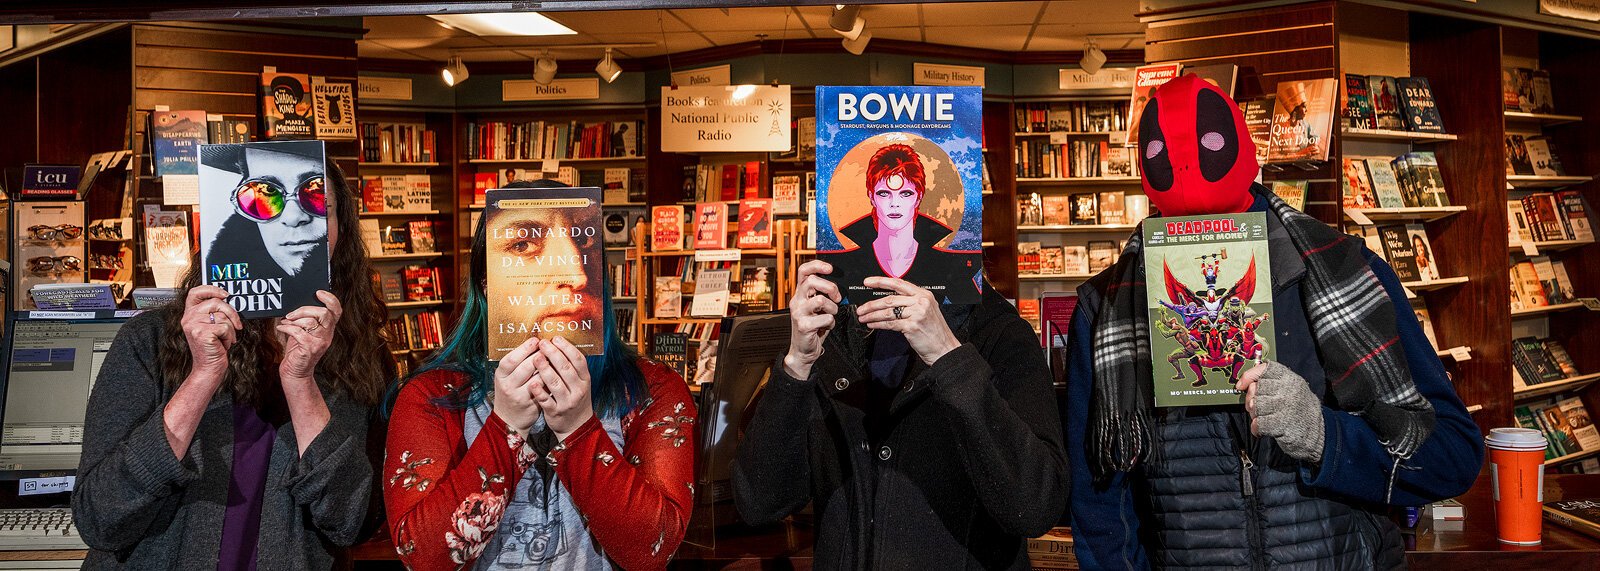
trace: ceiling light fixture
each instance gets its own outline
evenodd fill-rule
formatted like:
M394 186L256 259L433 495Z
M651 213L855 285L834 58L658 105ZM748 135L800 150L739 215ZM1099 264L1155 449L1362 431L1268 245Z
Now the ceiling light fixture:
M1079 63L1080 67L1088 74L1093 75L1097 73L1107 61L1107 56L1098 46L1093 38L1089 38L1085 40L1087 44Z
M863 53L873 36L871 31L864 31L854 39L848 38L844 38L842 42L844 49L853 55L860 55Z
M575 35L575 31L539 13L531 12L523 12L429 15L429 17L444 23L450 27L480 36L530 36Z
M622 72L622 68L614 61L612 53L612 48L606 47L604 56L600 61L595 68L596 73L605 81L609 83L613 82Z
M855 5L847 5L837 4L834 8L830 21L830 27L846 39L853 41L859 38L865 28L865 20L860 15L860 7Z
M542 54L535 62L533 77L534 81L540 85L548 85L553 81L558 69L557 61L551 56L549 50L545 50Z
M460 55L452 55L448 60L445 66L441 71L442 78L447 85L452 87L468 79L469 75L469 70Z

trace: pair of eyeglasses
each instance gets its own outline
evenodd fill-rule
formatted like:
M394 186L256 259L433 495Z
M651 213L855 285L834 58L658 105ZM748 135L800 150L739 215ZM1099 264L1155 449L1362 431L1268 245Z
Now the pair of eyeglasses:
M60 273L81 271L82 263L80 258L68 255L56 257L48 256L42 256L28 259L26 263L31 273L37 274Z
M92 267L99 269L106 269L121 270L124 266L124 262L121 254L90 254L90 260Z
M98 223L90 226L87 231L90 237L94 239L107 240L120 240L124 239L122 225L119 221L118 223L108 224Z
M324 177L320 175L314 175L304 180L291 192L278 183L267 179L255 178L249 179L239 184L234 191L231 198L237 212L244 217L261 222L270 221L282 215L290 199L296 200L302 210L315 217L326 217L327 211Z
M58 226L40 225L31 226L26 230L32 239L39 240L69 240L78 238L82 236L84 231L83 227L69 224L63 224Z

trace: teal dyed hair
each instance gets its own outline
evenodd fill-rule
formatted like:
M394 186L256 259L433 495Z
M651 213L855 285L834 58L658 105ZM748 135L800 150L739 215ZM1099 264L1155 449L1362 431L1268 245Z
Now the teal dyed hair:
M474 231L471 250L470 275L461 290L466 293L458 321L444 345L403 381L394 385L386 399L385 413L392 409L394 399L405 384L425 372L436 370L462 373L469 381L444 398L439 404L452 408L472 408L484 402L493 387L493 368L487 358L487 300L484 288L487 274L486 263L485 217L481 217ZM624 416L650 396L638 365L638 353L621 341L613 311L609 278L604 285L603 331L605 347L603 355L586 357L591 379L591 399L596 416ZM564 186L552 181L513 182L509 188L550 188Z

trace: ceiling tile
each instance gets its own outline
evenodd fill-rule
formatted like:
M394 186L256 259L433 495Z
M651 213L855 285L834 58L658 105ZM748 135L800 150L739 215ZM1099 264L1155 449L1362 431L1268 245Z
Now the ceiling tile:
M363 58L390 59L415 59L416 56L409 53L391 48L374 41L363 41L358 43L358 57Z
M788 17L788 28L804 28L788 7L762 7L760 8L730 8L725 15L723 9L680 9L670 11L696 29L703 32L754 31L771 31L774 35L785 26L785 18Z
M873 35L874 39L887 39L918 42L922 41L923 37L923 32L922 28L916 27L885 27L869 26L869 29Z
M927 36L930 41L950 45L1005 51L1021 51L1032 27L1027 25L1009 25L993 26L927 27Z
M1076 24L1114 22L1135 23L1138 19L1133 15L1139 11L1138 0L1057 0L1048 3L1041 24Z
M1040 12L1041 2L965 2L961 3L931 3L923 5L924 15L923 23L928 26L941 26L962 25L968 23L981 23L987 25L1024 24L1030 25L1035 22Z
M1095 24L1041 25L1036 28L1033 39L1026 48L1030 51L1072 51L1082 49L1086 36L1094 34L1143 34L1143 25L1137 22L1129 23L1101 23ZM1101 39L1098 45L1103 49L1123 49L1124 44L1130 44L1134 49L1142 45L1142 41L1137 39Z
M628 11L605 11L542 12L548 17L579 32L622 34L654 34L658 36L664 28L667 33L693 31L681 22L660 10L644 10Z
M915 4L890 4L888 5L863 5L860 14L866 21L870 28L916 26L923 25L918 13L919 5ZM831 15L831 8L823 7L824 12Z
M364 39L410 38L442 38L469 35L465 32L443 27L438 21L424 16L399 16L365 17L362 23L367 30Z

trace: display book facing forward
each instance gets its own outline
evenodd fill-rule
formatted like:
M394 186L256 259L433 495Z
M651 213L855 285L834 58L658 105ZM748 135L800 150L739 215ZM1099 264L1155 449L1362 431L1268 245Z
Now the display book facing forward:
M488 313L486 330L489 361L498 360L532 336L547 340L562 337L585 354L596 355L604 352L603 248L602 244L601 189L594 187L497 189L486 192L485 227Z
M1344 74L1344 126L1353 129L1405 130L1418 132L1443 133L1444 129L1428 80L1422 77L1394 77L1375 75Z
M1271 278L1264 212L1147 219L1143 224L1144 260L1147 274L1146 295L1154 398L1157 407L1241 404L1243 394L1233 388L1243 371L1275 356L1274 346L1266 341L1273 339Z
M1590 415L1580 398L1573 396L1562 398L1548 399L1544 402L1515 407L1515 416L1519 426L1540 431L1547 437L1546 459L1556 458L1572 454L1600 449L1600 433L1594 425Z
M220 287L228 293L228 301L245 319L280 317L301 306L322 305L314 293L330 289L327 205L324 168L326 155L322 141L283 141L201 146L199 174L202 283Z
M1349 156L1341 157L1343 198L1342 207L1354 209L1381 208L1434 208L1451 206L1436 155L1432 152L1418 151L1395 157L1369 157Z

